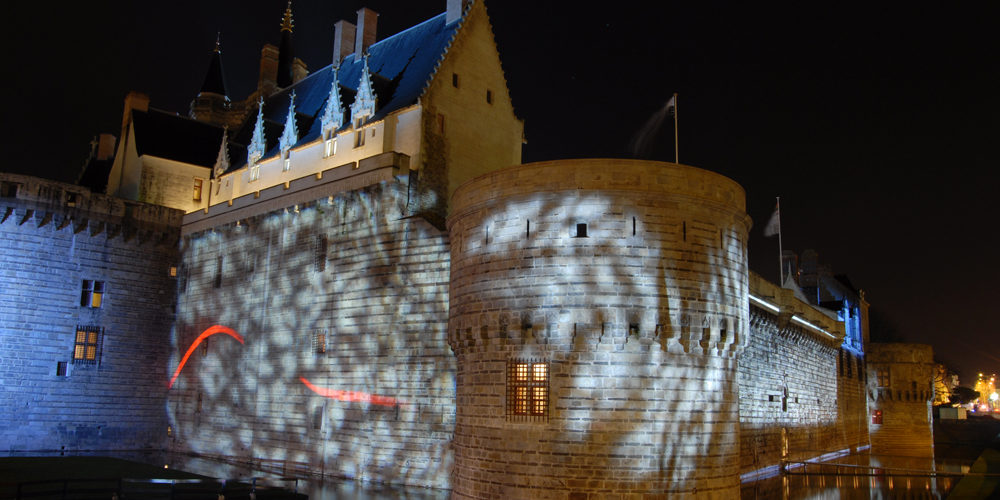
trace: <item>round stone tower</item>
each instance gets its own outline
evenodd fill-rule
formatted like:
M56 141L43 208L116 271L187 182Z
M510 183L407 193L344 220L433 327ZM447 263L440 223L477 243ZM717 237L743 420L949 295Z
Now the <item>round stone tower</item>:
M553 161L515 166L475 178L459 187L453 196L450 219L451 265L449 343L457 357L454 498L584 498L590 493L738 497L739 426L736 357L748 334L747 234L750 226L742 188L731 180L708 171L672 163L611 159Z

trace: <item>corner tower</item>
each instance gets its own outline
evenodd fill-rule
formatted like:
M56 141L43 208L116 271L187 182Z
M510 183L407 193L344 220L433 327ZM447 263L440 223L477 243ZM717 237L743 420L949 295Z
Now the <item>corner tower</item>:
M460 186L452 198L449 342L457 357L454 497L463 498L555 498L592 493L738 496L739 437L737 356L748 339L748 280L746 244L750 221L745 213L744 191L737 183L711 172L672 163L601 159L554 161L517 166L482 175Z

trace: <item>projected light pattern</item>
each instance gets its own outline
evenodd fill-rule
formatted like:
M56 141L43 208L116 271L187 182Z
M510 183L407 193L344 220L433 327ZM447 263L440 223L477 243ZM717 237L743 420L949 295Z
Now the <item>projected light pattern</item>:
M219 333L223 333L237 340L240 344L244 344L244 338L232 329L221 325L215 325L203 331L191 344L183 356L168 384L168 389L172 388L181 371L194 351L204 340L213 335Z
M368 403L383 406L389 406L394 407L403 404L395 398L386 396L374 395L369 393L356 391L347 391L318 387L303 376L298 379L312 391L323 397L339 401Z
M540 490L563 496L599 490L608 495L727 496L738 494L739 421L735 357L747 340L746 218L741 189L734 182L703 170L656 162L602 159L556 161L521 165L485 175L460 186L453 197L449 228L452 239L449 340L459 361L455 450L454 497L483 498L500 491L505 498L535 498ZM526 411L526 397L518 397L519 380L531 377L526 367L508 364L511 357L549 361L550 384L544 396L531 402L550 405L547 420L524 422L517 415Z
M446 343L448 267L448 237L419 217L403 217L411 187L405 178L329 196L249 218L184 238L175 345L177 360L201 330L215 324L227 325L247 338L245 347L234 342L212 342L205 354L198 348L172 389L167 407L175 431L174 450L238 461L256 461L298 471L447 489L451 460L450 436L454 420L454 360Z

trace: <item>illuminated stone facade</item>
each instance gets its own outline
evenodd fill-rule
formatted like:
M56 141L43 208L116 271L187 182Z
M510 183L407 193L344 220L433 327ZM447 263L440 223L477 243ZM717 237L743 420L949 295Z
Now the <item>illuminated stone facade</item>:
M202 214L189 215L183 243L173 367L201 333L218 324L234 329L244 342L220 334L209 337L208 347L196 347L168 396L171 422L177 429L170 449L310 473L447 488L451 464L450 441L454 418L454 362L444 338L448 299L448 238L444 232L406 212L407 182L406 171L391 163L360 169L365 175L387 174L387 180L359 187L339 179L264 191L249 216L239 204L192 222ZM319 187L328 195L318 199L312 189Z
M733 181L704 170L667 163L621 160L568 160L521 165L484 175L462 186L455 194L449 223L452 270L448 340L458 360L453 493L455 498L558 498L598 491L614 494L682 494L737 495L739 440L737 357L748 339L746 243L750 222L745 212L743 189ZM510 391L512 360L544 364L549 372L547 414L518 408Z
M167 434L167 417L164 406L167 391L163 376L169 363L175 280L169 271L178 264L178 245L181 211L94 194L80 187L20 175L0 174L0 285L4 298L0 307L0 451L35 450L59 451L163 448Z
M867 395L871 418L870 433L873 453L921 457L933 457L932 401L934 397L933 383L934 371L933 351L930 345L897 343L872 343L869 347Z
M845 357L839 347L845 339L845 326L834 311L814 307L796 296L793 290L779 287L750 273L750 294L757 299L750 302L750 339L739 360L740 450L740 471L745 479L777 473L782 462L804 460L832 454L844 454L868 448L863 362L855 358ZM808 323L792 320L793 316Z
M113 192L178 208L184 212L84 193L26 178L13 179L31 189L1 192L5 256L0 281L16 292L1 310L5 422L29 422L28 426L3 428L0 449L162 447L174 450L285 471L452 489L457 498L586 498L590 495L733 497L742 479L775 472L782 462L864 449L868 444L869 404L865 396L867 304L832 293L825 273L809 283L819 300L766 282L747 270L748 219L743 189L731 180L705 170L669 163L606 159L557 161L519 165L523 128L512 107L483 3L453 0L447 13L370 46L369 60L337 52L338 73L329 67L269 92L259 162L246 163L231 152L221 130L187 127L201 164L168 156L172 135L149 140L154 120L164 131L192 120L153 117L141 95L127 98L122 142L107 186ZM439 47L409 97L361 122L318 117L349 69L373 63L375 101L400 50L421 51L412 40L419 35ZM72 366L77 325L105 327L101 364L88 368ZM274 127L289 126L290 90L296 90L295 109L317 120L278 145ZM106 286L101 309L81 306L88 282ZM904 408L894 400L878 399L870 386L873 408ZM919 371L906 371L906 382L921 381ZM889 446L890 423L879 427ZM898 429L922 429L924 420Z

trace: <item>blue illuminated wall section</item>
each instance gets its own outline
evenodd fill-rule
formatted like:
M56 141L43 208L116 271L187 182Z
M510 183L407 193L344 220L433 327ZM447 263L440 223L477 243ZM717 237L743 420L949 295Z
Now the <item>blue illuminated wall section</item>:
M168 368L175 281L170 269L178 264L177 244L182 214L176 210L93 194L81 187L22 176L0 173L0 287L3 291L0 315L0 451L71 452L82 450L115 450L158 449L165 447L168 423L164 405L167 390L163 374Z
M406 214L407 180L403 177L244 218L187 236L182 241L183 262L179 286L178 317L172 341L171 377L187 352L191 353L169 392L168 409L174 431L172 449L235 460L252 460L327 475L447 488L452 459L449 444L454 424L454 360L445 341L448 301L448 237L423 219Z

